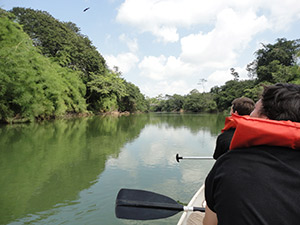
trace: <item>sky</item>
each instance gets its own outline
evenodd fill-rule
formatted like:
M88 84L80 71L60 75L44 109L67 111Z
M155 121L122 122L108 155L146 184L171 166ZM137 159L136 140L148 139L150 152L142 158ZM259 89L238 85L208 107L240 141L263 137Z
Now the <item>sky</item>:
M23 7L46 11L59 21L75 23L80 29L82 34L86 35L104 58L108 66L112 69L117 66L121 72L124 79L136 85L145 96L152 97L177 94L186 95L195 88L200 92L209 92L212 87L224 85L226 81L234 79L229 68L234 68L239 74L241 80L248 79L246 66L255 59L255 52L262 47L262 44L274 44L279 37L294 40L300 38L300 5L298 0L175 0L35 0L0 0L0 7L8 11L14 7Z

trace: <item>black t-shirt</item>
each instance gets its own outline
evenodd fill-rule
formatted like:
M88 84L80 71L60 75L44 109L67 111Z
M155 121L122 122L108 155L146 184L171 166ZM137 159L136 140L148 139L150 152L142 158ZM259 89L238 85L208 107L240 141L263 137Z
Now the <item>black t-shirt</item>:
M235 131L235 129L230 129L226 130L217 137L216 145L215 150L213 156L214 159L218 159L222 154L226 153L229 149L231 141Z
M300 224L300 150L293 150L288 148L265 146L258 146L249 148L231 150L218 159L206 179L205 184L205 195L208 207L217 214L219 225L241 225L245 224L254 225L266 224L271 225L281 225L285 224L292 225L296 225Z

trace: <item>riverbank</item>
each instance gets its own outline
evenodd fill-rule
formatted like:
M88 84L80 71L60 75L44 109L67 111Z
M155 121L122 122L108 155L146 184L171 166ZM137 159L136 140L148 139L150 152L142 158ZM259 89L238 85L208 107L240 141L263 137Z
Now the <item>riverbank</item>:
M22 118L18 115L12 118L6 119L8 120L2 120L1 119L0 124L16 124L25 123L38 122L50 120L63 119L67 119L76 118L93 116L97 115L104 116L112 116L117 117L124 116L128 116L132 114L143 113L141 112L136 112L132 113L127 111L123 112L116 111L113 111L109 112L105 112L95 113L91 112L79 113L69 113L64 115L58 116L39 117L35 118Z

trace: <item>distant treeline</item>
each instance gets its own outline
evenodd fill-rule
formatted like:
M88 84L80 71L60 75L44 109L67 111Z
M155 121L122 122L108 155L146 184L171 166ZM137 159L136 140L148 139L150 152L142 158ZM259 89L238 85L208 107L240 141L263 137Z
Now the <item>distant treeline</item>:
M80 33L80 29L73 22L61 22L54 18L48 13L44 11L22 8L14 8L8 12L0 8L0 122L32 121L58 117L70 114L88 114L103 113L115 111L124 112L137 112L160 111L175 112L180 111L203 112L218 112L227 110L234 98L245 96L257 100L263 84L268 84L280 82L287 82L300 84L300 71L298 63L300 44L299 39L295 40L278 39L275 44L262 45L264 47L256 52L256 59L248 65L249 80L239 80L239 74L231 67L232 80L219 87L215 86L207 93L200 93L196 90L192 90L189 94L182 96L178 94L161 96L154 98L146 98L135 85L125 80L117 67L109 69L103 57L92 44L88 37Z
M215 86L207 93L199 93L196 89L191 91L188 95L182 96L177 94L173 95L160 96L156 98L151 99L150 106L150 111L180 111L178 110L197 112L218 112L229 111L231 103L234 99L242 96L251 98L255 101L259 100L259 96L262 92L263 86L278 83L291 83L300 84L300 68L299 64L300 52L300 39L294 40L287 40L284 38L279 38L275 44L262 45L262 48L255 52L256 58L255 60L247 65L249 80L239 80L239 75L234 68L230 68L233 79L220 86ZM201 79L201 82L205 82L205 79Z

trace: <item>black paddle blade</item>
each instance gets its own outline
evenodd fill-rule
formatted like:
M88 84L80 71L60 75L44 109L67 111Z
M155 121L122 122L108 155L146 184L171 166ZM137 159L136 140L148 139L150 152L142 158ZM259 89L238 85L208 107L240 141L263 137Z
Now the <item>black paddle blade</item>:
M137 220L150 220L164 218L169 217L183 210L183 206L172 199L166 196L152 192L142 190L128 189L121 189L118 194L116 200L115 214L117 218Z

